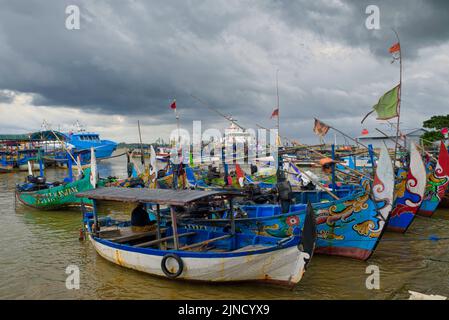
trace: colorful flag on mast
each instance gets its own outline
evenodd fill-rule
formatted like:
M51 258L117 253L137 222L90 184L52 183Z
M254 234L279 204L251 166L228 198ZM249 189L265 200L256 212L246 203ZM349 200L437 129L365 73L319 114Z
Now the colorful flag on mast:
M401 50L399 41L398 43L396 43L389 48L389 53L393 53L392 54L400 51Z
M176 110L176 99L174 99L170 106L170 107L172 110Z
M388 120L397 117L399 113L399 109L400 99L399 101L400 93L400 84L395 87L389 91L384 94L379 100L377 104L373 106L373 110L366 115L361 122L362 124L366 118L376 110L377 116L377 120Z
M314 126L313 130L315 134L321 137L324 137L328 132L330 128L329 126L318 120L319 119L314 118L315 120Z
M276 108L272 113L270 119L275 118L273 117L278 117L279 115L279 108Z

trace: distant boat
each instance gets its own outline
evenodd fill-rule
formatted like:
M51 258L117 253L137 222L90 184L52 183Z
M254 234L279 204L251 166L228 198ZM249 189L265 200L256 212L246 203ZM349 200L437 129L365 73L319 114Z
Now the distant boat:
M81 154L81 160L83 164L90 161L90 148L95 148L95 154L97 159L107 158L111 156L113 152L117 149L117 143L113 141L100 139L99 133L91 132L80 131L78 132L73 132L65 133L67 143L77 150L77 152Z

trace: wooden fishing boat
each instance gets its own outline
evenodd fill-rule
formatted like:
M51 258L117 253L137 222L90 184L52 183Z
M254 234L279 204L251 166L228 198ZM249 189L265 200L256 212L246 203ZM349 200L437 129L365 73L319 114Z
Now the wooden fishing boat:
M313 203L315 211L317 228L317 240L315 252L323 254L342 256L362 260L366 260L372 255L384 232L392 208L394 183L394 175L391 161L387 149L383 148L379 160L374 182L372 188L368 180L363 180L361 191L355 188L344 198L337 200L324 200L327 202ZM280 237L289 237L297 231L302 229L306 213L306 204L291 205L289 213L282 213L279 205L265 204L263 205L244 205L239 207L243 213L244 217L235 219L237 231L244 233ZM320 195L325 193L305 192L301 199L307 201ZM198 223L210 225L214 219L205 220L197 221Z
M14 168L13 165L0 165L0 173L8 173L12 172Z
M92 154L91 168L85 169L79 177L73 178L72 165L69 165L69 176L62 181L47 182L42 173L39 177L34 177L30 168L30 175L25 183L16 185L15 196L18 201L26 206L42 210L53 210L63 208L80 206L82 201L75 196L76 193L92 189L98 186L102 186L110 180L97 178L96 162L94 152L92 149ZM92 202L87 201L84 203L92 205Z
M395 204L390 217L387 227L387 230L404 233L411 224L423 200L426 187L426 170L422 158L417 149L415 144L412 141L411 145L410 156L410 163L408 171L402 168L398 172L397 176L398 178L395 187Z
M311 208L301 238L297 235L284 239L262 236L236 233L233 213L230 217L231 231L213 231L205 229L177 227L177 210L191 207L200 202L228 201L230 212L233 212L232 201L233 195L222 191L175 190L134 189L112 188L101 188L95 190L79 193L77 197L90 199L95 203L101 200L150 204L156 204L157 221L155 230L146 232L132 232L129 227L129 223L116 222L111 219L102 220L94 208L93 215L85 214L85 224L89 239L100 256L118 265L158 276L174 279L213 282L258 281L275 283L290 286L297 284L301 279L306 267L312 256L315 242L315 230L313 215ZM160 222L160 205L166 205L170 207L171 228L162 228Z
M433 215L444 196L448 187L449 183L449 155L446 147L443 142L441 142L439 155L437 163L434 165L430 162L426 165L427 175L427 183L424 198L420 207L418 214L423 216L430 217Z
M81 179L69 182L54 182L48 183L39 177L34 181L17 187L15 193L16 199L26 206L42 210L52 210L69 207L76 207L81 205L81 200L74 196L79 192L89 190L94 188L91 183L90 178L90 169L86 169L84 172L84 177ZM86 204L93 204L86 200ZM98 184L102 185L101 180Z

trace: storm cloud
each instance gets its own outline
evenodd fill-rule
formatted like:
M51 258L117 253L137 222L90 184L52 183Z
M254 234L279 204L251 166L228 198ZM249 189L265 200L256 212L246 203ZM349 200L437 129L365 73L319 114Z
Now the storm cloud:
M303 0L193 1L55 1L0 1L0 91L27 94L30 98L29 105L63 112L69 107L105 123L97 124L104 127L108 117L121 117L130 123L139 117L146 125L171 126L174 122L173 112L169 108L170 101L176 98L183 125L188 126L192 120L203 120L210 126L227 124L193 97L198 97L223 113L231 115L246 127L255 127L256 123L274 126L269 117L276 103L276 71L279 70L279 84L282 133L296 138L313 139L311 119L315 116L341 127L354 136L360 133L360 120L382 94L398 82L398 64L392 64L387 48L396 41L392 28L399 32L404 58L403 116L404 126L419 127L426 117L445 112L449 94L448 83L449 41L449 3L445 1L307 1ZM81 14L81 30L65 29L65 7L75 4L79 6ZM379 5L381 30L368 30L365 26L367 5ZM0 95L0 107L14 106L10 96ZM9 128L14 121L3 117L0 122ZM369 119L367 125L376 126L374 119ZM126 133L115 131L118 136L127 137Z

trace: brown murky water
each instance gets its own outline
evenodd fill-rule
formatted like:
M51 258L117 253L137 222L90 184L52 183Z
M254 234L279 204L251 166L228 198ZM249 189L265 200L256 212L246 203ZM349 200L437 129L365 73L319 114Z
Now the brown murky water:
M416 241L417 238L427 238L432 235L449 238L449 210L439 210L433 218L416 218L406 235L386 233L373 256L367 263L338 257L315 256L301 283L293 290L254 284L215 285L170 281L120 267L108 262L97 255L90 243L78 241L81 216L79 210L42 212L18 205L15 211L13 191L16 183L22 181L27 173L0 174L0 299L203 299L389 299L404 299L408 297L408 290L449 296L449 240L431 241ZM119 158L99 163L100 175L125 175L125 159ZM80 290L68 290L64 284L67 276L65 272L67 265L78 265L81 277ZM377 265L380 269L380 290L368 290L365 285L367 265ZM65 177L65 170L47 170L48 179Z

